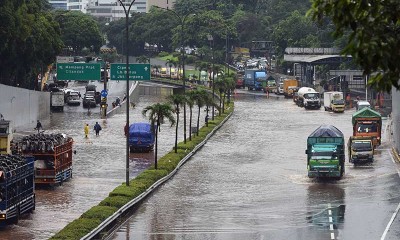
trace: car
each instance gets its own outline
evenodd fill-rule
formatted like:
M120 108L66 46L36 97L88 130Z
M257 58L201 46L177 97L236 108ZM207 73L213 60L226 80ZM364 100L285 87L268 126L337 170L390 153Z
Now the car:
M361 101L358 101L356 106L356 110L360 110L367 107L367 108L371 108L371 106L369 102L367 101L359 100Z
M94 96L89 95L85 95L83 99L82 104L84 108L95 108L97 104L96 103Z
M66 95L66 102L68 105L79 106L81 102L79 101L81 100L80 93L75 91L72 91L67 94Z

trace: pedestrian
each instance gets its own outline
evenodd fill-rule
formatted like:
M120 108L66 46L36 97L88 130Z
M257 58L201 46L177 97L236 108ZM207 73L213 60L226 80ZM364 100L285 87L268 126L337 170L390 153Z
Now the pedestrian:
M88 138L89 130L89 124L86 124L84 128L85 138Z
M117 97L115 103L116 106L120 106L120 99L121 98Z
M346 105L350 107L351 108L352 107L351 104L351 99L350 94L347 94L346 99Z
M37 123L35 129L36 130L37 130L39 134L40 130L44 129L43 128L41 123L38 119L37 121Z
M96 122L96 124L94 126L94 130L96 134L96 136L99 136L100 129L101 131L102 129L98 122Z
M209 117L208 113L205 117L205 123L208 124Z

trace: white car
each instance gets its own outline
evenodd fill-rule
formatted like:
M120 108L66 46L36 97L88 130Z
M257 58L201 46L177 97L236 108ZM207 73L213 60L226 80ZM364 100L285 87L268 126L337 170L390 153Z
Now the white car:
M356 106L356 110L360 110L367 107L367 108L371 108L371 106L369 102L367 101L359 100L361 101L358 101Z

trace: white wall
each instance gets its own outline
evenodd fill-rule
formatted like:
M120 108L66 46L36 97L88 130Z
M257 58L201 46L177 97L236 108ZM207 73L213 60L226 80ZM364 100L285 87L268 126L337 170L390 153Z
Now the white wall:
M18 88L0 84L0 112L4 117L5 120L9 120L13 121L11 126L14 130L25 129L33 129L36 125L36 120L45 121L49 119L50 113L50 93L46 92L41 92Z

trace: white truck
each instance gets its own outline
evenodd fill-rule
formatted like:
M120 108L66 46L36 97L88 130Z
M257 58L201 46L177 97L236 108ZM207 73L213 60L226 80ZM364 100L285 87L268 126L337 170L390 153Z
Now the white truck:
M313 88L305 87L301 87L298 91L298 98L297 105L306 109L320 109L321 105L319 94L319 93L314 90Z
M340 113L344 112L345 108L345 102L343 96L343 92L332 91L330 92L324 92L324 105L325 111L342 112Z
M50 94L50 106L51 110L56 111L63 111L64 109L65 101L64 96L64 92L60 91L52 91Z

